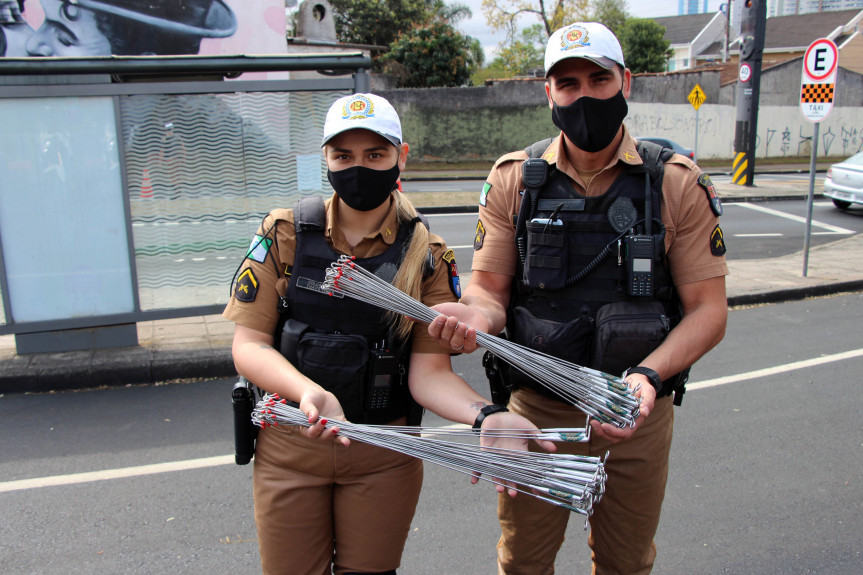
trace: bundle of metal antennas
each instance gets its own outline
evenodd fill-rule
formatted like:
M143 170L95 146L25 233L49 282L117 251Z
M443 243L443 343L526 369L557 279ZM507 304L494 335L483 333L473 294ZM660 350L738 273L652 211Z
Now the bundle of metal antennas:
M389 449L500 485L510 482L517 484L513 489L547 502L587 516L591 515L595 503L599 501L605 490L606 476L603 459L597 457L522 451L480 446L476 441L479 434L467 428L369 425L327 420L324 425L328 428L338 426L340 435L349 439ZM252 422L260 427L284 425L311 426L308 416L276 395L266 394L257 404L252 414ZM556 441L585 442L589 436L589 428L548 429L536 431L496 429L481 432L487 437L508 437ZM446 441L432 437L446 435L472 438L473 442Z
M489 350L512 366L540 383L594 419L614 425L620 428L633 427L640 412L640 399L634 395L638 388L630 389L623 379L600 371L583 367L486 333L477 331L477 344ZM434 320L439 314L353 262L351 256L342 256L326 270L326 278L321 288L334 296L345 296L428 323Z

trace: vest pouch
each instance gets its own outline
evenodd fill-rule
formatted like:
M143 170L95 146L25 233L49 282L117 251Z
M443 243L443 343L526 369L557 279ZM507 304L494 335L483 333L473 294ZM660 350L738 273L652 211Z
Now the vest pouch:
M566 239L564 223L560 220L539 219L535 218L527 223L527 251L524 264L524 281L527 286L537 289L548 290L557 290L564 288L567 277L568 245Z
M308 332L300 339L297 349L297 367L299 371L335 395L339 401L348 420L361 421L363 410L363 400L364 384L370 353L367 341L362 335L330 334Z
M619 377L627 368L637 365L661 344L669 332L672 326L663 304L658 301L647 301L641 302L624 301L606 304L599 309L596 316L596 329L592 347L590 367Z
M521 345L540 352L554 356L583 367L589 359L590 342L594 324L588 315L580 315L573 320L565 323L538 318L525 308L518 306L512 310L514 332L509 339ZM508 370L509 379L512 387L529 387L552 397L557 396L524 374L514 366Z

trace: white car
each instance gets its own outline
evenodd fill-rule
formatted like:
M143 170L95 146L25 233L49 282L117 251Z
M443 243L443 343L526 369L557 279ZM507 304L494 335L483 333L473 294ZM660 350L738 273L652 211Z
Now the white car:
M826 178L824 182L824 196L831 198L835 206L843 210L854 204L863 204L863 151L841 162L833 165L828 169Z

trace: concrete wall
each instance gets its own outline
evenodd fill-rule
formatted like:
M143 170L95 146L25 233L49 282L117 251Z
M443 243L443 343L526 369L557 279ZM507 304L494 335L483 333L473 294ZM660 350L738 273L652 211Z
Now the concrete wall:
M412 159L422 161L494 160L504 153L522 148L538 140L558 133L552 124L542 79L497 82L487 86L467 88L374 90L392 102L401 115L405 139L411 146ZM734 93L736 83L721 87L718 70L635 76L626 122L636 136L664 136L688 147L695 148L699 158L732 159L735 124ZM759 109L756 157L806 156L810 154L814 125L803 117L799 109L802 60L797 59L763 72L761 83L761 101ZM840 68L833 111L820 125L819 156L844 156L863 150L863 75ZM697 113L688 102L687 96L697 82L708 97Z

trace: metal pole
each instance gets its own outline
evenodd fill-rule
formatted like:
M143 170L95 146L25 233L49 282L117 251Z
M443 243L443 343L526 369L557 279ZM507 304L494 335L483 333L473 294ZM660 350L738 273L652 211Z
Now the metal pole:
M819 122L814 123L814 129L811 158L810 163L809 188L808 194L806 226L804 236L803 277L807 277L808 269L808 259L810 243L810 235L814 197L814 183L816 167L816 159L818 146L819 130Z
M698 155L698 143L699 121L699 109L696 109L695 126L695 134L694 155L694 159L697 163Z

